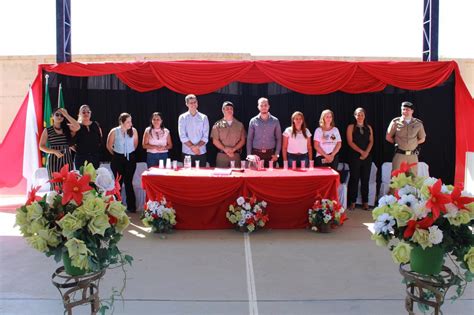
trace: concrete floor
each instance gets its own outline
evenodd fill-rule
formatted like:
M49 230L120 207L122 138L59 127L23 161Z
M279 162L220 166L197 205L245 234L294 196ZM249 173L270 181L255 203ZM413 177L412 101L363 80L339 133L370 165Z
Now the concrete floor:
M136 214L132 215L133 223L125 233L120 248L133 256L135 260L133 266L127 268L127 282L123 304L120 300L115 303L115 314L347 314L406 314L404 307L405 292L397 266L392 262L389 251L378 247L370 239L371 233L364 223L371 223L370 212L358 210L348 213L349 219L343 226L329 234L319 234L304 230L265 230L247 236L232 230L186 231L181 230L164 237L144 230ZM58 291L51 283L51 273L58 267L53 260L30 248L12 227L14 220L13 209L0 208L0 314L62 314L63 308ZM448 300L443 307L444 314L474 314L474 289L472 284L466 291L462 299L453 304ZM100 284L101 298L108 298L113 287L119 288L123 278L120 270L110 270ZM77 307L73 314L88 314L88 307Z

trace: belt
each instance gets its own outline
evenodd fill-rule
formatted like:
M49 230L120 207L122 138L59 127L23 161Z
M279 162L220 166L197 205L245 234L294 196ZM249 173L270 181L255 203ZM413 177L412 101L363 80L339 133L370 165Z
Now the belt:
M237 150L233 153L236 154L240 154L241 153L241 149ZM218 153L222 153L225 154L227 153L221 150L219 150Z
M289 155L298 155L296 156L308 155L308 153L292 153L288 152Z
M272 151L270 152L274 152L275 149L274 148L268 149L260 149L252 148L252 150L258 152L262 153L266 153Z
M397 153L405 155L418 155L419 153L418 149L412 150L402 150L397 148L395 151L395 153Z

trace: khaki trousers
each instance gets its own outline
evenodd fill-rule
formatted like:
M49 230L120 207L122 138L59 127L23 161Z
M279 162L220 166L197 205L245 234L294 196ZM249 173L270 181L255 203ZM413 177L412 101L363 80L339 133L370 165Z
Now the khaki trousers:
M418 155L406 155L399 153L395 153L395 154L392 161L392 171L399 169L402 162L406 162L410 164L413 163L418 163ZM411 170L416 177L417 175L417 166L412 166Z
M217 155L216 160L216 167L221 168L225 168L230 167L230 161L235 161L235 166L236 168L240 168L241 164L240 158L240 154L238 153L234 153L234 155L232 158L227 155L227 154L219 152Z

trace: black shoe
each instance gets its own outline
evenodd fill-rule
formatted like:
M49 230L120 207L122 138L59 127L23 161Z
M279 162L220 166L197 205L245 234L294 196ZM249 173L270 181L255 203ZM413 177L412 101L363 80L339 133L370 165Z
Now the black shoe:
M136 213L136 209L127 209L127 212L132 213Z

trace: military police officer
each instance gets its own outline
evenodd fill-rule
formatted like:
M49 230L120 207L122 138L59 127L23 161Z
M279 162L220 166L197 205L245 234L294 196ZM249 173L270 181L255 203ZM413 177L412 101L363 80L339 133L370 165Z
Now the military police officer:
M389 142L395 144L395 152L392 163L392 170L397 170L403 161L410 163L417 163L419 151L418 145L425 141L426 136L422 121L413 117L414 106L411 102L405 101L401 105L401 117L394 118L391 122L387 130L386 139ZM417 168L415 165L411 170L416 176L417 173Z
M217 148L219 150L216 159L216 167L229 167L231 161L235 161L235 166L240 168L240 152L246 141L246 133L243 124L234 117L234 106L232 102L227 101L222 104L222 110L224 117L216 122L212 128L211 135L213 143Z

